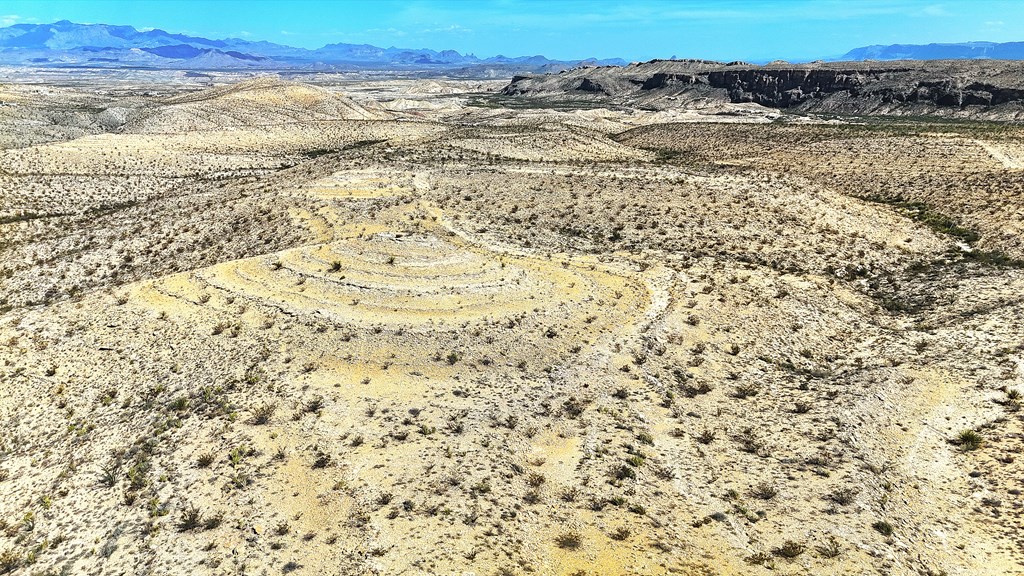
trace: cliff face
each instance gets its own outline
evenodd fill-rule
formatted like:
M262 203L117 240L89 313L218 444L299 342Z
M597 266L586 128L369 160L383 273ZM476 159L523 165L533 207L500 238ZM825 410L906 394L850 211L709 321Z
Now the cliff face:
M703 80L699 75L688 74L655 73L641 84L641 90L650 90L682 85L693 85Z
M912 69L888 69L863 71L851 70L809 70L803 69L777 70L749 69L740 71L715 71L707 75L707 83L713 87L727 89L731 102L753 102L771 107L784 108L795 106L814 99L822 99L836 93L844 93L852 98L872 99L887 103L926 103L941 107L990 106L1024 100L1024 89L997 86L987 82L965 82L952 79L933 81L914 81L910 78L895 85L887 85L880 80L884 78L899 80L898 76L910 76Z
M865 78L854 71L790 69L777 70L747 69L734 71L724 70L707 73L707 83L713 87L727 89L731 102L753 102L772 107L790 107L812 98L820 98L826 95L844 91L852 94L865 85Z
M927 114L986 116L994 106L998 117L1024 118L1024 63L1003 61L970 62L966 61L870 63L835 63L755 66L744 63L719 64L700 61L653 61L624 67L580 68L553 75L515 77L502 93L509 96L557 99L605 100L612 104L663 107L698 98L737 103L754 103L773 108L790 108L808 111L832 111L848 113Z
M931 102L939 106L963 107L968 106L991 106L1012 103L1021 103L1024 99L1024 89L998 86L984 82L973 82L965 86L959 86L954 82L948 81L940 82L919 82L917 86L908 90L890 89L878 90L878 95L886 102Z

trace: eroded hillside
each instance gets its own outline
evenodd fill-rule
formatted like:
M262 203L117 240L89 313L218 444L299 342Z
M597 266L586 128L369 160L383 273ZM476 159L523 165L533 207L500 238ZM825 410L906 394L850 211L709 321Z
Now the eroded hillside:
M701 60L656 60L624 66L583 66L555 73L516 76L501 93L519 99L664 109L679 107L714 107L726 103L751 103L806 113L860 115L931 116L996 120L1020 120L1024 115L1024 70L1018 60L909 60L881 62L818 62L795 64L779 61L760 66L740 61L727 63Z
M1020 489L1024 353L1020 131L1004 124L763 122L719 123L716 117L638 111L484 107L454 84L430 94L363 91L358 101L330 88L264 79L207 90L103 100L105 109L133 109L118 126L80 134L74 126L36 142L38 127L17 125L28 140L0 151L0 305L0 573L276 574L1010 574L1022 572ZM20 117L78 103L87 96L66 87Z

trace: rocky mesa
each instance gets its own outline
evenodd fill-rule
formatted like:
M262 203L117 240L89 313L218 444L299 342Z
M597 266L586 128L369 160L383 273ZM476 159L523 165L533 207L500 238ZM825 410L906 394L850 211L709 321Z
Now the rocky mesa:
M848 62L794 64L776 62L761 66L740 62L723 63L703 60L655 60L626 66L581 67L556 74L516 76L502 92L506 96L564 101L594 101L613 105L646 107L660 109L718 103L750 103L802 112L855 115L866 114L929 115L1008 120L1024 118L1024 63L1013 61L928 61Z

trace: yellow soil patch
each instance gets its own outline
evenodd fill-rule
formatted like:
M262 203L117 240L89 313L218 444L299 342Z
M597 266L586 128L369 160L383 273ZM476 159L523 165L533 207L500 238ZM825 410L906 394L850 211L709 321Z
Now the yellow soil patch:
M281 268L275 269L265 256L224 263L201 271L198 275L214 287L296 313L317 314L339 321L358 323L425 324L435 322L455 322L528 313L575 305L582 309L595 302L616 302L630 292L627 303L639 298L625 280L603 271L581 269L534 257L500 256L487 251L467 249L457 243L431 235L376 234L362 240L344 240L326 245L303 247L278 253Z
M295 453L302 439L292 433L284 426L266 429L256 440L256 448L269 454L281 447L289 454L282 464L273 469L269 486L255 497L263 501L263 518L254 521L254 529L261 531L264 538L272 538L280 523L287 523L289 531L314 537L295 550L295 561L305 569L304 573L321 573L337 563L332 562L337 551L324 541L332 535L339 535L354 501L336 486L342 478L342 472L338 468L312 469L307 461ZM271 432L278 434L278 438L270 439ZM281 520L272 521L274 515Z
M545 477L550 478L555 484L566 484L576 479L573 473L582 455L579 437L568 433L561 435L554 431L547 431L537 435L534 439L534 444L527 457L527 462L536 467Z

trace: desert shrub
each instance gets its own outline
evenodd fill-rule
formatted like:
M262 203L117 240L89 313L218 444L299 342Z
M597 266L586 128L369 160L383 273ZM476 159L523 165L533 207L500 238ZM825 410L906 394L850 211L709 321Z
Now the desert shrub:
M314 459L312 464L312 468L317 469L323 469L331 466L333 462L332 456L326 452L323 451L318 448L314 448Z
M777 556L788 558L794 558L802 554L806 549L806 545L790 540L788 540L771 552Z
M984 439L978 432L969 429L960 432L957 438L959 444L964 451L971 451L979 449L983 445Z
M233 468L237 468L241 464L245 457L247 457L255 453L255 449L244 445L240 445L233 448L229 451L228 458L230 464Z
M555 541L556 544L559 548L575 550L582 546L583 539L581 534L577 531L568 531L556 536Z
M816 550L821 557L830 559L838 557L842 552L841 546L835 536L830 535L826 541L816 547Z
M320 413L323 409L325 404L323 396L317 396L307 402L306 403L303 408L306 413Z
M699 443L706 445L711 443L716 437L716 433L712 430L708 428L704 428L695 438Z
M751 555L745 558L744 561L749 564L754 565L768 565L774 561L771 554L762 551Z
M645 459L642 455L635 454L628 457L625 461L631 466L637 468L641 467L645 463Z
M21 566L23 561L22 555L14 549L8 549L0 553L0 574L5 574L13 572Z
M247 369L243 379L246 383L250 385L254 385L258 383L262 380L264 374L263 370L257 366L252 366Z
M131 490L140 490L148 484L147 475L150 466L148 460L142 459L131 466L127 472L127 477L129 481L129 486Z
M885 521L877 521L872 524L872 526L874 529L884 536L889 537L894 533L894 529L892 525Z
M842 487L844 488L839 488L829 493L826 498L831 501L841 505L848 505L853 503L858 493L857 489L849 487Z
M763 442L757 437L752 428L748 427L748 428L743 429L737 439L740 444L740 448L745 452L756 454L761 452L764 448Z
M756 383L746 382L748 383L742 383L735 388L733 396L739 399L744 399L758 395L759 387Z
M272 403L265 403L254 409L251 422L256 425L262 425L268 423L276 410L276 404Z
M202 521L202 517L201 510L193 504L183 509L179 520L178 527L180 531L188 531L193 530L199 527Z
M615 480L636 479L636 474L634 467L624 464L614 467L611 474Z
M219 512L206 518L202 523L204 530L210 530L219 527L222 523L225 515L221 512Z
M654 474L659 478L667 481L672 480L676 477L676 473L674 469L667 465L654 465L653 470Z
M688 397L693 397L706 394L710 392L714 389L713 385L709 382L701 380L693 384L686 382L681 382L683 393Z
M111 487L115 486L120 475L122 464L120 458L114 458L111 462L104 466L101 472L101 482L104 486Z
M762 500L769 500L774 498L778 493L777 487L768 482L761 482L753 487L751 490L751 495Z
M236 488L242 489L246 487L252 483L252 479L249 474L242 472L237 472L229 477L229 483Z
M562 407L568 417L574 419L579 417L583 412L585 408L582 402L572 395L571 397L564 401Z

